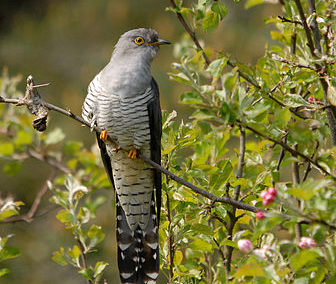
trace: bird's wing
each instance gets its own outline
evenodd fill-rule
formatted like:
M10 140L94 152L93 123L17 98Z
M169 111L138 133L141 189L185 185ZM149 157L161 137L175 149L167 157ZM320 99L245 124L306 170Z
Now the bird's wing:
M92 126L96 124L96 121L98 98L104 91L101 85L100 80L100 72L90 83L88 87L88 92L82 107L82 116L85 121L89 122ZM110 157L107 152L106 146L103 140L101 140L98 133L96 135L97 141L99 146L104 167L108 175L109 180L114 189L114 182L113 178L112 167Z
M158 85L153 77L151 84L153 95L153 99L149 101L147 105L149 116L149 121L151 140L151 159L158 164L161 165L161 147L162 125L162 121L160 103L159 92ZM160 219L161 199L162 177L161 172L154 170L154 185L156 189L156 200L158 223Z
M97 142L100 149L101 156L105 170L108 176L109 180L115 190L115 185L114 183L112 166L111 162L110 157L107 152L106 146L103 140L100 139L100 134L96 133Z
M90 83L88 87L87 94L82 107L82 116L84 120L92 125L94 125L96 120L95 114L97 110L97 106L98 102L97 99L99 95L102 91L102 88L100 82L100 72Z

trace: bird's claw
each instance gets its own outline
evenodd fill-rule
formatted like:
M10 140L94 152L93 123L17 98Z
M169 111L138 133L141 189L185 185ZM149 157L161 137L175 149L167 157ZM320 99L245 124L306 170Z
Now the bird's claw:
M138 154L138 150L135 148L133 148L129 151L128 156L129 158L133 159L137 159Z
M102 130L100 134L100 139L104 141L106 141L108 136L108 134L106 130Z

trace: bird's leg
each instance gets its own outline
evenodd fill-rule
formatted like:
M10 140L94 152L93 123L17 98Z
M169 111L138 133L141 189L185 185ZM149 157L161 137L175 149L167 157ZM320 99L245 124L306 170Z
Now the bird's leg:
M128 158L129 157L132 159L137 159L138 157L138 153L139 153L137 149L133 147L134 148L131 148L128 154Z
M104 141L106 141L108 136L108 134L106 130L105 129L101 131L100 135L100 139Z

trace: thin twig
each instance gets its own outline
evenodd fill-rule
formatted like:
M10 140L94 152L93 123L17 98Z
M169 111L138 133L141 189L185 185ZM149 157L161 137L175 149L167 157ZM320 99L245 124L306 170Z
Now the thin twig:
M87 269L86 255L85 254L83 245L80 240L79 238L76 238L79 249L80 250L82 263L83 269ZM88 279L87 282L89 284L93 284L92 280Z
M0 223L14 223L23 221L27 222L31 222L33 221L35 217L41 216L41 214L37 216L37 212L42 199L48 190L48 181L52 182L55 179L56 175L56 170L54 169L53 168L52 172L45 183L44 183L42 187L36 195L32 205L27 213L22 215L16 216L11 217L3 220Z
M325 174L331 177L336 181L336 176L331 173L325 169L316 161L315 161L301 152L292 148L286 143L282 141L279 141L247 125L246 125L239 120L236 120L237 123L241 125L247 129L264 138L280 146L289 152L294 156L298 156L302 158L307 162L309 162Z
M308 47L310 48L311 54L314 56L312 57L316 57L316 56L314 48L314 44L312 38L310 29L307 23L307 22L300 0L295 0L296 5L298 9L302 24L303 24L304 29L308 43Z
M201 50L202 51L202 55L206 63L206 65L208 65L212 62L210 60L201 46L197 38L195 33L189 26L181 13L177 11L178 9L177 5L176 5L174 0L170 0L171 6L176 10L176 14L178 18L178 19L181 23L190 36L194 42L197 48Z
M172 229L171 224L172 226L171 213L170 202L168 193L166 193L167 203L167 216L169 224L168 225L168 231L169 235L168 238L169 256L169 272L170 276L169 279L169 283L173 283L174 269L174 257L175 253L174 244L174 236L172 233Z
M292 20L287 18L283 16L278 16L279 19L283 22L291 23L296 24L298 24L302 26L302 22L296 20Z

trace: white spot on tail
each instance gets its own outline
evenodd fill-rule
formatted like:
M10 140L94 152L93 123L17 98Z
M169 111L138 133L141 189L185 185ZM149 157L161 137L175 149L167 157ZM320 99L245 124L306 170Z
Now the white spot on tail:
M122 229L118 227L117 230L119 234L121 234L125 231L123 230Z
M140 248L135 248L135 251L138 253L142 251L142 249Z
M120 221L122 220L122 216L121 215L117 215L117 220Z
M156 284L156 281L152 280L148 280L150 281L146 281L145 284Z
M123 261L125 258L125 256L123 252L121 252L121 257Z
M134 262L138 262L139 261L139 257L137 256L136 255L133 259Z
M158 274L157 272L153 272L151 273L146 273L146 275L155 280L156 278L157 280Z
M156 249L158 247L158 243L147 243L147 247L148 246L153 249Z
M122 243L118 244L119 248L123 251L127 249L127 248L131 246L131 243L127 244L120 244Z
M155 252L153 255L153 259L156 260L157 256L157 254Z
M122 278L126 279L130 278L133 274L134 273L121 273L119 274L123 277Z

